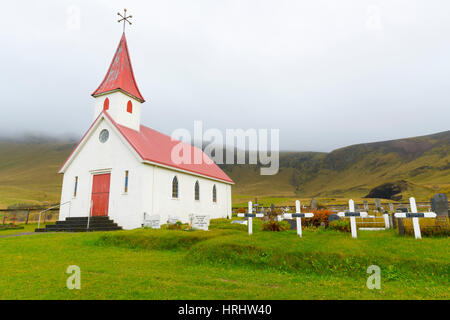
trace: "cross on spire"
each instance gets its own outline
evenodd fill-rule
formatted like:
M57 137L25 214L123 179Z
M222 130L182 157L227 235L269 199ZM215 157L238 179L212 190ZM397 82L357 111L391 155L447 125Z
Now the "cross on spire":
M118 12L117 15L118 15L122 18L118 20L118 24L119 23L123 21L123 32L125 32L125 26L127 21L131 26L132 23L127 19L132 18L132 15L127 16L126 14L127 10L128 9L124 9L124 13L122 16L122 14Z

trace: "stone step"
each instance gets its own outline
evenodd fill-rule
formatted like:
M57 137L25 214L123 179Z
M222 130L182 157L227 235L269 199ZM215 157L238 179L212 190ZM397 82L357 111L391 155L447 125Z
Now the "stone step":
M69 217L64 221L87 221L88 219L88 217ZM92 216L94 217L90 217L91 222L92 221L97 220L109 220L111 219L107 216Z
M113 220L110 220L108 216L97 216L95 217L90 217L89 222L89 229L87 229L88 217L73 217L67 218L63 221L57 221L56 224L52 224L48 225L44 228L35 229L35 232L80 232L103 231L109 231L122 230L122 227L118 226Z
M70 223L70 224L47 225L46 227L48 230L52 230L61 228L65 229L70 228L81 228L79 229L87 228L87 224L74 224ZM109 224L89 224L89 228L91 229L98 228L112 228L117 227L119 226L115 223L111 223Z
M72 225L70 226L80 227L87 226L87 221L61 221L57 221L55 225L53 226L65 226ZM117 225L114 221L110 220L106 221L90 221L89 224L91 226L117 226ZM49 225L47 226L51 226L53 225Z

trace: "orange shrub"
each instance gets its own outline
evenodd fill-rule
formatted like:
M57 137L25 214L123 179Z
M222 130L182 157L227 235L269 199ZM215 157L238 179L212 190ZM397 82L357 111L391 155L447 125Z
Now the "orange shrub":
M312 218L305 219L305 225L310 226L314 226L316 227L320 226L322 222L325 224L325 227L328 227L328 216L334 213L334 212L329 210L323 209L318 209L320 210L315 210L307 211L314 213L314 217Z

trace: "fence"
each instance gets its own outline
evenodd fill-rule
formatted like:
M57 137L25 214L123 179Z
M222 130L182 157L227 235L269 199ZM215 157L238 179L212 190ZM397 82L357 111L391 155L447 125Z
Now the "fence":
M50 207L27 207L25 208L0 209L0 224L6 224L10 223L19 224L38 223L39 219L39 214L41 211L49 209L44 216L42 214L43 223L50 222L54 222L58 220L59 216L59 208L48 209Z

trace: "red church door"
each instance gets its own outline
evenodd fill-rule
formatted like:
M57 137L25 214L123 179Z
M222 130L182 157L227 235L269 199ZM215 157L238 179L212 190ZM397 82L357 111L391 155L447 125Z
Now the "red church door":
M92 216L108 216L109 193L110 187L110 173L106 174L99 174L93 176L92 197Z

